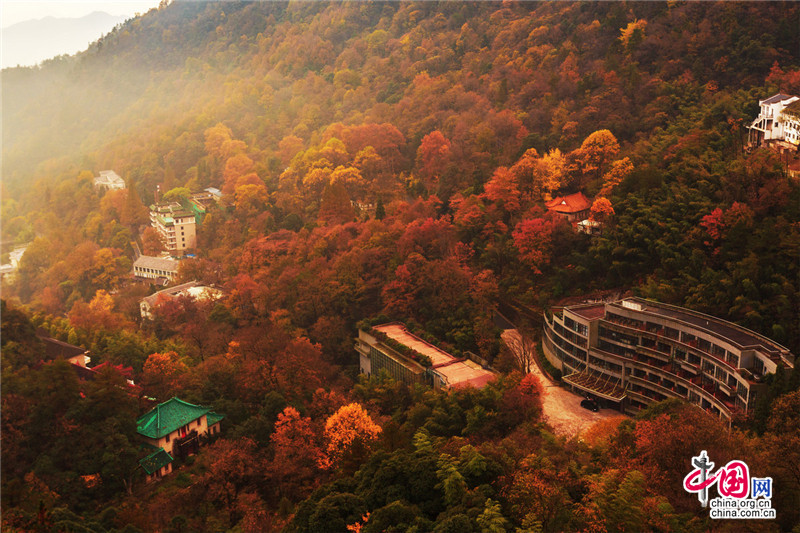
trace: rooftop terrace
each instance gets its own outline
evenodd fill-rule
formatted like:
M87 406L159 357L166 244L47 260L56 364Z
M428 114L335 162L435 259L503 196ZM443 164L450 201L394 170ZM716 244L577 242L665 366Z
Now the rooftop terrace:
M445 377L450 386L455 387L471 385L479 388L483 386L494 377L494 373L467 359L459 359L416 336L409 332L403 324L397 323L391 323L373 327L373 329L384 333L390 338L430 358L433 370Z

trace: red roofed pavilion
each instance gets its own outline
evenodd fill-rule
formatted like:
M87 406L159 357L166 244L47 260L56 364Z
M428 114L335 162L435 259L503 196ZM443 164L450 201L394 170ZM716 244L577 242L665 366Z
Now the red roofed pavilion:
M581 221L589 217L591 202L581 191L570 195L557 197L545 203L548 210L556 213L570 222L577 221Z

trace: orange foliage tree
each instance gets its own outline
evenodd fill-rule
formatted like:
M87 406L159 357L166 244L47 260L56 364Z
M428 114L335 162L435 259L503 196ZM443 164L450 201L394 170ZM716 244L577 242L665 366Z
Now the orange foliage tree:
M142 385L148 392L162 401L176 394L180 386L181 379L185 376L188 370L187 366L180 356L174 351L160 353L154 353L149 355L143 367L142 378Z
M341 407L327 419L323 435L325 455L321 466L328 467L339 465L346 467L356 467L366 455L371 444L375 441L382 430L380 426L374 423L371 417L359 403L351 403Z
M69 319L70 323L73 327L82 329L89 332L99 329L109 331L131 326L130 322L114 310L114 301L107 291L103 290L98 290L93 298L88 304L81 301L76 301L69 314Z
M590 212L591 214L591 219L602 222L608 221L615 213L615 212L611 203L607 198L601 197L597 197L592 204Z
M164 249L164 245L160 233L154 228L149 226L143 231L141 236L142 244L142 254L150 256L158 256Z

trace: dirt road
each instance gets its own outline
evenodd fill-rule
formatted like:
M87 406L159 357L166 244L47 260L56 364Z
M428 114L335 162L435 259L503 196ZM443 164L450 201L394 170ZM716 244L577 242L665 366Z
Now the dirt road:
M553 428L555 433L569 438L577 436L596 422L604 419L619 416L620 412L608 409L602 409L595 413L581 407L580 403L583 397L572 393L562 388L544 375L533 360L530 365L530 371L540 379L544 391L543 404L544 420ZM523 353L531 353L532 347L527 347L523 351L519 334L515 328L503 331L502 338L508 347L520 357Z

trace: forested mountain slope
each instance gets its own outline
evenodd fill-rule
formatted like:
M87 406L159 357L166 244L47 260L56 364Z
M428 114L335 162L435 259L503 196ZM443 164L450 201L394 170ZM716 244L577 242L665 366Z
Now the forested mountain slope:
M2 284L17 336L3 335L3 503L9 528L85 519L109 531L131 523L143 530L297 529L316 530L328 524L353 524L374 511L363 531L395 524L416 525L420 531L490 528L697 530L707 527L694 497L671 490L670 450L690 428L708 427L683 448L717 442L720 460L747 449L747 458L780 481L781 528L797 520L796 492L776 450L790 448L785 412L797 404L798 373L777 375L756 416L738 422L762 435L728 434L723 427L686 407L659 407L639 420L597 430L588 442L564 442L547 433L538 409L538 384L513 372L485 391L435 394L380 380L355 384L357 359L351 343L359 321L381 315L399 321L456 354L472 350L508 374L517 364L501 346L491 311L498 301L514 299L538 311L560 299L606 289L632 292L716 315L754 329L800 353L800 188L776 153L745 150L746 128L758 112L758 101L776 93L800 94L800 6L791 3L345 2L173 2L126 22L76 57L3 71L2 242L30 243L15 280ZM112 428L127 462L137 455L129 415L140 407L113 393L117 409L96 410L119 375L84 391L64 366L37 364L30 323L63 340L90 348L96 361L127 366L148 395L164 400L173 395L226 412L225 435L156 494L144 487L128 495L129 466L85 449L69 462L63 456L77 437L101 448ZM198 230L197 258L182 261L178 278L220 284L229 295L222 303L190 302L164 306L142 324L137 301L155 288L129 283L134 240L157 247L143 230L157 185L174 198L214 186L224 193ZM324 424L353 401L367 407L364 445L345 457L326 457L334 438ZM594 199L592 215L603 224L603 234L590 237L545 212L545 198L580 191ZM92 188L92 175L113 168L130 188L101 194ZM623 514L613 503L632 499L649 512ZM553 501L571 502L552 514ZM104 485L85 482L96 473Z

